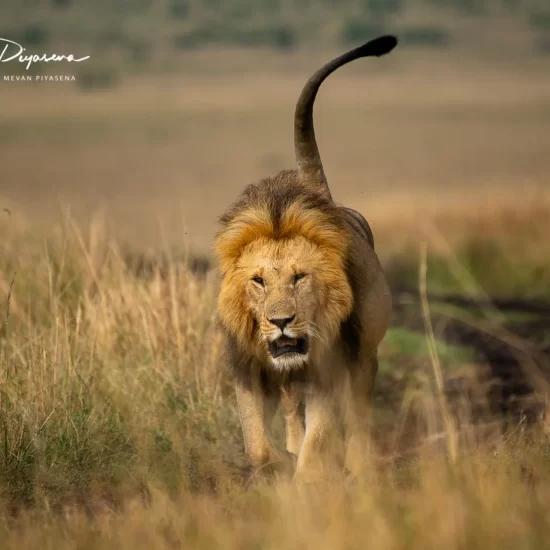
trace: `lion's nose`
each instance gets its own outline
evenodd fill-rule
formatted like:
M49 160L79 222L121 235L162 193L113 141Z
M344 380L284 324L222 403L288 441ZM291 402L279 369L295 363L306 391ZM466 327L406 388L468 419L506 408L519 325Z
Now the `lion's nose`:
M269 319L269 322L275 325L283 331L286 325L293 321L295 317L295 315L291 316L293 317L279 318L273 318Z

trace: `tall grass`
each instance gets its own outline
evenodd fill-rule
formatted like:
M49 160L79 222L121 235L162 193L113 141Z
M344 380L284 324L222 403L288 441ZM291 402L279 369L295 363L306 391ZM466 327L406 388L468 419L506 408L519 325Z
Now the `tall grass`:
M0 286L5 296L14 273L9 321L0 343L0 419L1 496L7 500L30 502L87 496L93 485L99 492L120 480L137 483L159 480L170 490L198 482L238 441L237 423L221 366L220 336L216 330L213 309L216 288L211 273L202 281L173 261L162 281L158 272L151 280L140 280L130 273L115 246L103 238L94 224L86 236L68 222L43 239L23 227L11 228L17 221L3 223Z
M99 220L83 231L67 216L57 227L44 231L12 215L0 220L0 298L5 307L0 310L0 470L0 536L5 548L281 548L548 548L550 480L549 467L550 443L543 429L477 432L475 426L460 427L452 462L441 441L446 429L429 376L422 392L405 393L397 425L385 424L389 438L398 436L413 401L424 418L414 452L408 454L373 452L369 475L352 485L300 489L283 480L273 482L247 470L231 384L226 374L221 336L215 322L216 273L193 273L186 258L173 257L144 277L132 270L122 250L105 233ZM432 333L429 348L436 354Z

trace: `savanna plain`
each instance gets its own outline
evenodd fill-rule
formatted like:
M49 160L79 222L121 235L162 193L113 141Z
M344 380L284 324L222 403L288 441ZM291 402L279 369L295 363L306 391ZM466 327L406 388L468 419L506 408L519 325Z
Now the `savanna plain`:
M0 547L18 549L253 548L464 548L550 548L550 444L547 417L550 299L550 74L548 58L495 60L441 53L420 56L406 50L380 60L358 61L324 84L315 111L318 143L335 200L360 210L372 225L377 250L394 292L394 320L382 346L372 417L372 456L363 480L301 492L288 481L248 469L235 403L215 316L217 275L210 248L217 217L246 183L293 165L292 118L296 98L309 73L335 52L300 53L225 52L215 57L207 50L187 54L188 69L173 76L131 77L112 89L84 92L67 85L2 83L0 154ZM281 440L282 418L275 418L274 435Z

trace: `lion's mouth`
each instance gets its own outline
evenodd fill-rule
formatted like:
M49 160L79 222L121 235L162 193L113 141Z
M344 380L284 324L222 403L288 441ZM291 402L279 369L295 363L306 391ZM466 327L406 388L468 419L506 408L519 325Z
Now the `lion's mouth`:
M273 358L276 358L285 354L294 353L303 355L307 354L308 348L308 342L307 338L290 338L286 336L282 336L277 339L269 343L269 351Z

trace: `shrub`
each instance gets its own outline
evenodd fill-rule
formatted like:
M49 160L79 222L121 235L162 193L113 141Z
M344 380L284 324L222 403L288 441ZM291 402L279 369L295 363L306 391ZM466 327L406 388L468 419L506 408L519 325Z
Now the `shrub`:
M116 73L113 69L105 67L88 67L80 69L80 70L76 77L77 83L80 89L88 91L114 87L118 81L118 77Z
M357 45L377 36L384 33L384 29L382 25L376 22L358 19L357 18L347 20L344 24L341 31L340 36L342 42L348 44L357 44Z
M502 3L505 9L509 11L515 11L521 8L522 2L522 0L502 0Z
M122 45L127 38L126 32L124 30L121 26L114 24L106 27L99 32L99 42L103 45L109 46L118 45Z
M378 15L393 14L400 12L403 8L404 0L364 0L364 4L368 12L374 14Z
M229 18L237 20L244 20L249 19L258 13L260 6L257 0L247 1L240 0L240 1L231 3L228 13Z
M264 11L272 15L281 12L282 4L281 0L263 0L263 7ZM308 8L311 3L311 0L301 0L300 4L308 4Z
M41 25L37 24L35 25L29 25L25 27L21 30L20 35L22 43L26 46L39 46L47 43L49 39L49 33L47 29Z
M223 0L202 0L201 4L202 4L203 8L209 9L212 10L216 10L220 8L223 4Z
M435 48L448 46L450 42L450 36L448 32L441 28L433 26L426 26L422 27L414 27L406 29L400 32L400 37L403 43L408 46L419 47L433 47Z
M148 62L151 56L153 48L153 45L149 40L136 38L129 41L126 46L128 52L132 61L137 64L142 65Z
M190 7L189 3L185 0L173 0L169 6L169 15L176 19L184 19L188 17L190 13Z
M289 26L281 25L272 30L272 41L273 45L280 49L290 49L296 46L298 42L298 38L296 32Z
M232 32L232 41L236 44L248 46L269 46L281 50L289 50L296 46L297 42L297 34L289 25L283 24L276 25L258 28L246 29L239 29Z
M129 11L136 13L140 13L149 10L152 6L155 0L133 0L130 4L124 2L124 7Z
M212 25L204 25L206 26L197 27L188 32L176 34L172 39L172 43L175 48L183 50L196 48L211 43L219 42L221 37L219 29Z
M536 49L539 53L547 55L550 54L550 35L546 35L546 36L541 37L537 40L536 45Z
M457 8L463 13L467 15L473 15L471 16L482 15L487 14L488 8L486 0L458 0L457 4Z
M542 12L538 12L531 14L529 18L529 22L530 26L536 29L541 30L550 30L550 11L546 11Z
M52 3L55 8L67 8L71 6L72 2L72 0L52 0Z
M231 28L218 24L209 24L194 29L188 32L174 36L171 43L178 49L188 49L200 47L209 44L220 44L244 46L267 46L282 50L289 50L297 44L297 33L288 25L282 24L278 25L257 27L241 27Z

